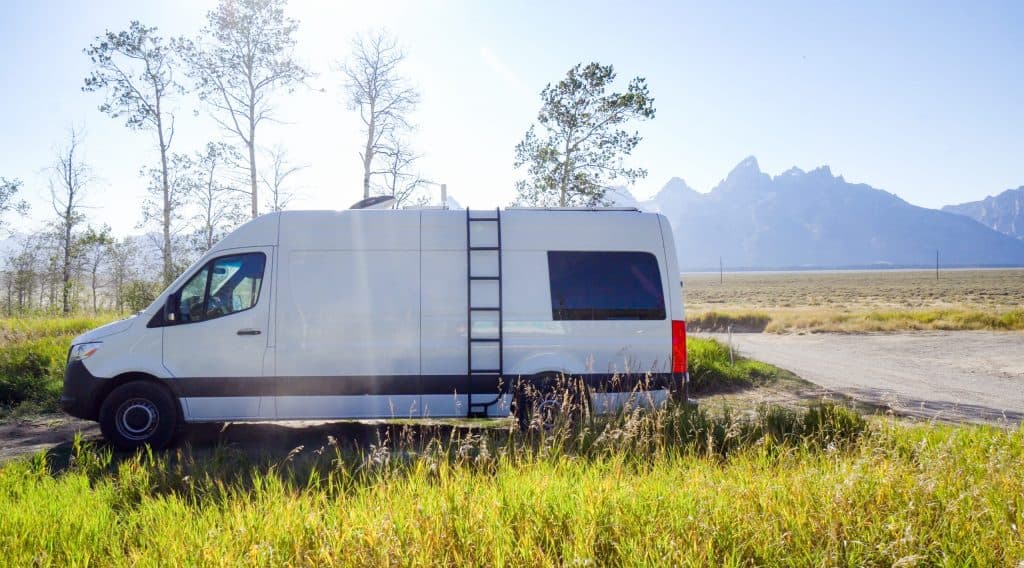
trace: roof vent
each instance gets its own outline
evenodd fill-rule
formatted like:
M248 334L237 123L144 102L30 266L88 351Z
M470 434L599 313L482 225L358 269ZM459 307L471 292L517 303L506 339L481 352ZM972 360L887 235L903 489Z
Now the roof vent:
M388 195L384 195L380 196L374 196L359 201L348 208L350 209L387 209L392 207L396 201L395 197Z

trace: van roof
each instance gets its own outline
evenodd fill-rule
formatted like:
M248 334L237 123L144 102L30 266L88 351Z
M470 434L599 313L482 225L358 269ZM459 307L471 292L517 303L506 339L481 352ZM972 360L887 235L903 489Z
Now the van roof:
M507 211L566 211L575 212L579 211L602 212L640 212L641 210L635 207L503 207L497 208ZM377 211L420 210L442 210L463 211L467 208L452 209L441 206L431 206L405 206L400 209L380 209ZM489 211L496 208L470 208L474 211ZM282 211L282 213L298 212L294 211ZM362 210L360 209L347 209L350 210Z

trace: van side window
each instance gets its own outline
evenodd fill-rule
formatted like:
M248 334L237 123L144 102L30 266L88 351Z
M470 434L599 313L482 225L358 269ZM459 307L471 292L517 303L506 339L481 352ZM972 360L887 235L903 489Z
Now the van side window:
M249 309L257 303L261 287L266 257L261 253L250 253L217 258L208 263L182 287L178 304L179 323L191 323L220 317Z
M664 320L666 315L662 282L656 257L652 253L613 251L548 251L548 262L551 294L552 314L554 321L567 320Z
M205 266L186 283L181 290L178 303L178 321L182 323L201 321L203 317L206 284L208 277L209 265Z

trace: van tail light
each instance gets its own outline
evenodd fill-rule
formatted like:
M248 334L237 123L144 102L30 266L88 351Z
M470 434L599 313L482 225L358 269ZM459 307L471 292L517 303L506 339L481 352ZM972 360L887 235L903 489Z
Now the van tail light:
M687 369L686 327L686 322L681 320L672 320L672 373L685 373Z

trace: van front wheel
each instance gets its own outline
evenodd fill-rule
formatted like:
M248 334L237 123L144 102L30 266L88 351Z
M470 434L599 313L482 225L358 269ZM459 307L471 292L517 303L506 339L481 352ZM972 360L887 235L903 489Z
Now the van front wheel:
M162 449L169 445L173 438L178 421L174 398L167 390L156 384L146 381L135 381L118 386L105 399L100 409L99 420L101 431L105 439L118 449L131 450L147 445L154 449Z

